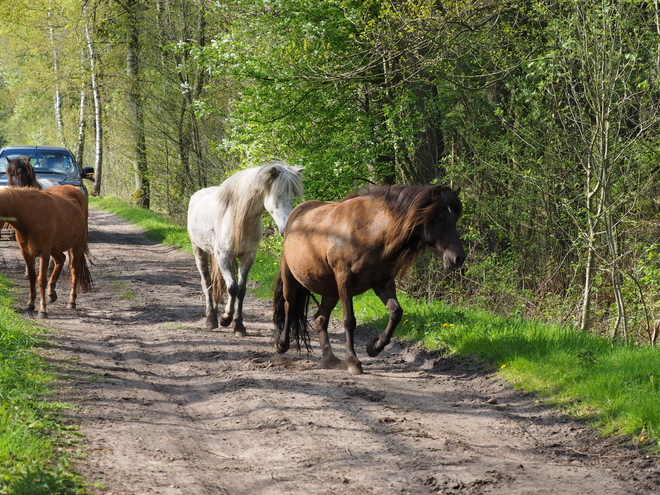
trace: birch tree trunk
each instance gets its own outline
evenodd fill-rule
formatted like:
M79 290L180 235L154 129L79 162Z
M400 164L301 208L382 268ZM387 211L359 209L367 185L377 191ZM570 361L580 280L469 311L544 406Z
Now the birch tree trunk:
M100 98L100 93L98 85L97 76L96 53L89 29L89 21L86 8L85 9L85 34L88 51L92 92L94 105L95 139L95 160L94 164L95 176L93 191L93 196L100 196L103 179L103 129L102 110Z
M59 80L59 74L58 51L55 42L54 29L52 23L52 12L50 2L49 4L47 16L48 22L48 29L52 52L53 62L54 86L54 113L59 141L62 146L66 146L64 136L63 127L64 129L62 114L62 104Z

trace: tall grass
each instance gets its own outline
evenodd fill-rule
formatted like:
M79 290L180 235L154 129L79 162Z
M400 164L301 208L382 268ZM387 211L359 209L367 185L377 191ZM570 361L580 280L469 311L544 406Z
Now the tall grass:
M7 279L0 275L0 494L33 495L68 494L86 493L77 476L71 469L63 448L73 433L62 421L59 412L64 405L48 399L49 385L54 378L47 363L33 351L41 345L39 328L18 316L12 308L11 290Z
M655 451L660 451L660 349L610 341L602 337L560 325L544 324L515 317L504 318L479 310L452 308L440 302L430 303L418 301L400 294L400 301L405 313L396 333L398 337L422 343L428 349L451 354L477 356L513 386L536 393L541 398L598 427L606 434L623 434ZM271 287L278 270L281 239L277 236L265 240L250 274L257 287L252 291L259 297L268 298L272 295ZM387 321L387 312L379 299L371 291L355 299L357 322L383 329ZM142 220L144 213L123 205L118 209L100 201L97 205L107 208L146 228ZM154 229L165 221L161 219L152 223ZM156 235L165 239L169 236L164 232ZM186 245L181 240L176 245Z

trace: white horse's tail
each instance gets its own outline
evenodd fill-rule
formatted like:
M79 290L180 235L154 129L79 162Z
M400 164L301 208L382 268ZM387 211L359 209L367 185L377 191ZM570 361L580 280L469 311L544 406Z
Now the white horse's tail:
M227 292L226 284L217 263L215 256L211 254L211 265L210 269L212 297L216 307L219 307L225 303L225 296Z

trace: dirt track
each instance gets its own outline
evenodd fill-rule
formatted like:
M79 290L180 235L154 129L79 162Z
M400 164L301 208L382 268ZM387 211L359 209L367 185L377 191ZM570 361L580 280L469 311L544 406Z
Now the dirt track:
M192 495L245 494L597 494L660 493L660 469L656 460L635 449L617 445L622 439L604 439L587 427L538 404L533 396L511 389L470 361L436 357L396 341L377 358L369 358L364 350L369 330L358 327L359 352L366 374L355 377L341 371L317 370L318 348L312 354L278 356L269 343L271 329L269 303L249 298L245 309L248 337L237 340L229 330L206 331L198 276L191 256L147 240L133 227L107 212L91 211L90 236L96 290L79 296L77 312L64 310L65 296L50 307L46 325L56 329L46 355L63 374L59 399L72 403L71 419L82 426L84 453L76 467L89 481L104 485L91 491L103 495L144 494ZM21 305L27 293L19 251L13 242L0 244L0 267L20 284ZM334 326L330 332L337 355L343 354L342 333ZM66 295L66 281L59 288Z

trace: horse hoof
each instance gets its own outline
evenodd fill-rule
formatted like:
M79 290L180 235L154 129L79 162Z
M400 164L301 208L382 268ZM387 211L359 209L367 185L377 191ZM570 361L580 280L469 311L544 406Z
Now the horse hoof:
M347 369L350 374L355 375L359 375L363 374L363 371L362 366L360 362L354 363L356 362L350 362L352 363L348 363Z
M286 344L283 343L279 341L278 340L275 344L275 348L278 353L280 354L284 354L288 351L290 347L288 343Z
M222 315L220 319L220 324L221 326L226 327L230 325L233 319L233 315L229 316Z
M36 306L30 305L26 305L23 309L23 311L30 313L32 313L34 311L35 307Z
M324 369L346 369L346 363L342 361L334 355L329 356L321 359L321 367Z
M76 309L76 307L77 307L75 302L71 303L67 303L66 308L67 309Z
M367 354L371 357L375 357L380 353L382 349L378 350L376 347L376 343L377 344L379 339L378 338L374 338L366 347Z
M234 336L240 338L246 337L247 333L245 327L242 325L237 325L234 330Z
M40 311L37 316L38 319L47 319L48 317L48 316L47 312L42 312Z
M217 329L218 327L218 323L217 318L207 318L206 323L206 328L210 330Z
M48 295L49 299L49 303L54 303L57 299L58 297L56 292L52 292L52 293ZM68 305L67 306L68 308Z

